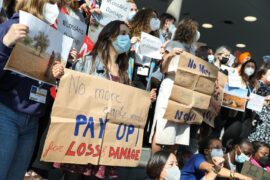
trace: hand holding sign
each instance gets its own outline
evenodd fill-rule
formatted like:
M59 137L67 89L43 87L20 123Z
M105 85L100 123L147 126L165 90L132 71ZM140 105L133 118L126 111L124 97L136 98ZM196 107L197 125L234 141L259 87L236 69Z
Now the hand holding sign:
M3 38L3 43L8 47L15 45L17 41L26 37L29 31L29 27L23 24L13 24L7 33Z

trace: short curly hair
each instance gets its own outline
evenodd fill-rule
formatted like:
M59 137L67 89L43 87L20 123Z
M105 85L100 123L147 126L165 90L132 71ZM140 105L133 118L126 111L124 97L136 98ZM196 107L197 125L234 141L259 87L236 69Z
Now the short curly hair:
M139 37L141 36L141 32L146 32L150 26L150 22L152 15L152 13L154 13L158 16L160 15L154 10L150 8L145 8L147 9L143 9L137 12L133 19L131 21L130 20L129 27L131 31L131 36L134 37ZM159 32L158 30L156 31L152 31L150 34L154 36L159 37Z
M188 18L181 20L179 24L178 25L177 29L175 33L174 38L173 40L185 43L189 43L193 41L196 36L198 28L198 23L195 21L189 18Z

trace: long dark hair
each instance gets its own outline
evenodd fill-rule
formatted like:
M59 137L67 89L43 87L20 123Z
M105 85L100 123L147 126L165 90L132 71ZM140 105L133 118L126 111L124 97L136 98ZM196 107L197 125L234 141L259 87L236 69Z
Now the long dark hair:
M146 167L146 171L148 178L153 179L160 178L160 176L161 172L165 165L171 153L172 155L173 153L173 152L166 150L161 150L152 155L148 162L147 166Z
M256 89L258 87L259 83L256 78L257 70L257 66L254 60L250 59L252 60L250 60L246 62L241 66L240 75L244 81L248 83L249 87L250 85L252 89ZM255 70L253 75L249 76L246 75L244 71L245 70L245 66L249 63L253 63L255 66Z
M100 57L102 62L103 62L105 70L108 71L108 67L107 66L109 61L110 55L109 56L110 49L111 43L112 45L112 40L110 39L116 38L120 33L120 25L124 25L128 26L125 22L117 20L113 21L106 25L100 33L97 41L93 49L90 54L93 58L92 61L92 68L91 72L94 68L95 60L98 55L98 52L102 52L101 57ZM125 83L128 79L127 72L126 72L128 68L128 57L127 53L123 53L118 55L116 63L118 64L119 69L120 81Z

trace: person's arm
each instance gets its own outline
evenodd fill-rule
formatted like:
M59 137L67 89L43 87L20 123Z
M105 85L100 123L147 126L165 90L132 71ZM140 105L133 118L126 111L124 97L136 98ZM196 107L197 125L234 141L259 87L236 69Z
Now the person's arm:
M221 177L230 178L235 178L241 180L252 180L252 178L248 177L236 172L232 171L229 170L225 168L221 168L217 173L217 169L216 171L217 176ZM199 167L200 170L203 171L211 172L212 170L214 173L213 165L205 161L206 162L202 162Z
M161 73L164 74L168 72L168 68L170 63L172 59L175 55L180 55L183 51L183 49L179 48L175 48L170 51L170 52L166 50L162 58L161 69Z
M18 40L25 38L26 38L29 31L29 30L28 26L27 26L23 24L13 24L10 28L9 30L3 38L2 40L4 45L8 47L14 46Z

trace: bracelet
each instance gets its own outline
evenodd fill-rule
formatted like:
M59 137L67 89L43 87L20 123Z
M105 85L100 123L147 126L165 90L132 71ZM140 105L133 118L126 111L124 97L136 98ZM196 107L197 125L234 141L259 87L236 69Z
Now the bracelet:
M230 171L230 177L228 178L232 179L235 179L235 171Z

